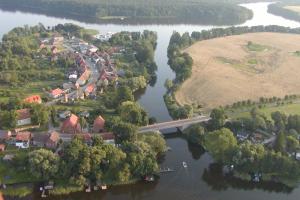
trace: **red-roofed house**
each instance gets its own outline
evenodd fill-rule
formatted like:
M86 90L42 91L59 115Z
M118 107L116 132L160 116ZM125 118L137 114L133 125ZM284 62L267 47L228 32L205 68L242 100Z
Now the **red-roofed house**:
M63 124L61 128L61 132L64 133L74 134L82 132L81 131L81 127L79 123L79 119L76 115L72 114L71 115L71 116L63 122Z
M15 139L16 141L16 147L23 148L29 148L29 146L31 138L31 133L27 131L23 132L18 132Z
M81 86L85 84L89 77L91 73L89 70L85 70L84 72L76 82L78 84Z
M27 125L31 124L31 117L30 110L28 109L23 109L15 111L17 112L17 126L20 126Z
M104 131L105 123L105 121L103 117L99 115L94 121L93 126L93 132L95 133L99 133Z
M51 91L50 91L49 95L51 96L49 97L56 98L57 98L63 95L64 92L62 92L64 91L59 88L57 88L55 89Z
M115 137L114 133L108 132L104 133L102 133L100 134L103 139L103 140L105 143L115 145Z
M51 131L53 132L49 132L48 137L48 138L45 145L47 148L51 148L52 149L56 148L60 138L59 135L60 134L55 131Z
M88 85L84 91L86 96L88 96L95 92L96 86L95 88L95 84L91 84L89 85Z
M38 95L32 95L34 96L30 96L24 99L24 102L29 103L36 103L41 104L42 102L42 100L40 96Z

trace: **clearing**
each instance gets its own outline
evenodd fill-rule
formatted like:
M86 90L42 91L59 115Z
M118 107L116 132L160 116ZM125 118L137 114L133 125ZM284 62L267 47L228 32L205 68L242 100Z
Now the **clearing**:
M222 105L229 105L235 102L250 99L256 101L261 97L281 97L291 94L300 94L300 56L297 55L300 49L300 35L279 33L251 33L247 34L212 39L198 42L184 51L191 55L194 61L191 78L185 81L175 95L176 99L179 104L198 104L210 109Z

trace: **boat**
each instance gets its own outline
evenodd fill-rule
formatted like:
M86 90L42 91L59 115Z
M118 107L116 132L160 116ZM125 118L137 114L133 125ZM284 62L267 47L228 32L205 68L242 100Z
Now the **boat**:
M155 181L155 179L153 175L148 175L150 176L145 176L144 179L146 182L151 182Z
M101 189L104 190L106 190L107 189L107 185L101 185Z
M187 163L186 162L182 162L183 167L186 168L187 168Z

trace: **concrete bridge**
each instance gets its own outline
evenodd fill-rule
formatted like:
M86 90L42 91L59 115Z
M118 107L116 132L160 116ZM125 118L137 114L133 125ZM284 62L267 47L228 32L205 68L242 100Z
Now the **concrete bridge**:
M159 123L154 124L146 126L140 127L139 129L139 133L144 133L152 131L158 131L171 128L177 128L186 126L202 122L204 122L208 121L212 118L205 116L199 116L191 118L188 119L184 119L172 121Z

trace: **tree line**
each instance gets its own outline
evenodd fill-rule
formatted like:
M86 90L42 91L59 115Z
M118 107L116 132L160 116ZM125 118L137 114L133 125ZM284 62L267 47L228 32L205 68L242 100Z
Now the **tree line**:
M158 20L165 23L187 23L200 24L231 25L241 23L252 17L252 13L250 10L227 1L217 1L199 0L195 1L189 0L182 1L174 0L161 1L157 0L145 1L147 0L132 0L126 1L116 0L112 1L104 0L51 0L14 0L10 1L2 0L0 2L2 6L14 9L18 9L36 12L46 12L55 15L63 15L72 17L77 19L81 17L87 19L91 18L94 21L111 21L122 18L126 22L134 21L135 22L145 22L149 23Z
M184 132L190 142L201 145L211 154L215 161L224 165L234 165L234 171L244 174L255 173L263 173L265 177L270 177L279 181L297 183L300 179L299 163L295 158L296 152L300 150L299 140L300 132L300 115L286 115L278 111L271 114L271 119L267 118L259 109L253 108L249 114L251 116L241 118L227 122L225 121L226 117L223 109L213 109L209 123L205 125L196 124L188 128ZM258 130L262 130L270 134L275 133L276 140L271 145L267 146L250 142L249 139L241 142L237 140L237 133L240 131L248 131L252 133Z

